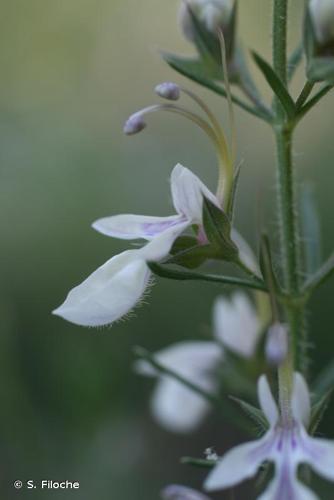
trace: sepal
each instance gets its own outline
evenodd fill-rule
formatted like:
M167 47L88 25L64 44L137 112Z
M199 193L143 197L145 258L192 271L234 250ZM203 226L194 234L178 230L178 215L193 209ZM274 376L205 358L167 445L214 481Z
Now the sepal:
M204 197L203 200L203 224L206 235L209 241L221 256L221 258L227 261L238 261L238 256L239 254L238 249L231 237L231 224L226 214L208 199Z
M331 389L313 405L311 411L311 415L309 427L309 434L314 435L317 430L326 411L330 403L333 392L333 389Z
M267 420L263 412L258 408L248 403L241 399L234 397L230 396L230 399L237 404L242 411L252 420L256 422L259 426L261 430L261 431L265 432L269 428Z

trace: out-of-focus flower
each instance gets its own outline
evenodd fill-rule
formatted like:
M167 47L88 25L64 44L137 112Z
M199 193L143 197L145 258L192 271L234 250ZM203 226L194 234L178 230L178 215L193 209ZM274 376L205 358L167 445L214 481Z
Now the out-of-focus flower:
M170 370L211 395L217 392L219 383L217 373L217 369L224 360L224 346L235 353L244 357L250 357L254 352L260 330L260 324L257 319L255 309L245 294L237 293L230 300L222 298L217 299L214 308L214 333L215 341L187 341L174 344L158 352L154 356L155 360L163 367ZM155 371L147 361L141 360L136 363L135 368L137 372L143 375L157 377L158 381L151 402L153 416L160 425L170 431L183 433L191 432L200 425L210 409L208 401L194 391L175 379Z
M254 353L261 330L261 325L255 308L245 293L238 292L233 295L230 300L220 296L215 302L213 314L215 338L221 342L225 346L238 355L246 358L251 357Z
M316 36L319 43L326 44L334 41L334 0L311 0L309 4L310 13L312 22L314 27Z
M168 485L161 493L161 499L164 500L211 500L207 496L197 491L184 486L178 485Z
M210 408L209 403L200 395L178 381L166 375L162 375L143 360L139 360L135 366L136 371L142 375L158 377L158 382L151 400L152 414L159 424L166 429L173 432L184 433L193 431L203 420ZM201 341L184 341L170 346L158 352L154 356L155 360L162 366L170 370L209 393L216 393L218 382L215 372L218 365L223 359L223 351L217 342Z
M275 472L274 477L263 494L259 498L259 500L287 499L300 500L318 500L314 493L298 480L297 475L299 465L304 463L309 465L315 472L326 479L334 481L334 441L310 437L306 431L310 418L310 398L308 389L303 377L295 372L291 405L291 416L281 415L269 387L266 377L262 376L259 380L258 387L258 394L260 405L270 425L269 429L263 437L255 441L240 445L228 452L218 463L208 477L205 483L205 489L209 491L231 488L241 482L254 476L262 463L268 461L275 463Z
M94 229L105 235L126 240L143 239L149 242L139 250L128 250L112 258L99 268L82 283L70 291L64 303L58 308L52 312L74 323L85 326L100 326L112 323L128 313L140 300L148 286L151 274L146 262L158 262L166 258L175 240L187 228L193 225L202 226L203 197L207 198L214 204L219 207L219 203L215 195L188 169L179 164L173 170L171 176L171 187L173 203L177 214L167 217L160 217L126 214L107 217L96 221L93 225Z
M269 363L275 366L280 366L284 361L288 353L288 337L287 326L280 323L275 323L268 329L265 348L265 352L267 360Z
M209 33L216 34L218 29L224 30L229 23L234 3L234 0L189 0L186 2L182 2L179 11L179 22L182 30L186 38L192 42L196 40L196 29L191 14L190 9L200 22L204 25Z

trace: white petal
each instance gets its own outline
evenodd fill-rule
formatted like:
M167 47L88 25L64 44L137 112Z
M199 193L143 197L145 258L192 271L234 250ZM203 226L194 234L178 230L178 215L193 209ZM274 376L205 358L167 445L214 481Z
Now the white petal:
M130 250L115 256L95 271L82 283L70 291L64 303L57 309L52 312L75 324L86 326L100 326L112 323L120 318L131 310L141 298L149 281L150 272L144 260L140 256L137 250Z
M334 481L334 441L324 439L316 438L312 438L308 436L304 436L303 442L305 447L304 452L308 457L307 460L308 463L316 473L325 478L331 481Z
M218 463L209 475L204 484L204 489L210 491L228 488L232 487L245 480L254 476L260 466L266 459L272 444L273 438L271 432L267 432L261 439L238 446L229 451Z
M202 220L203 195L219 207L219 204L217 198L202 182L199 178L188 169L179 164L174 167L171 176L171 187L173 202L176 210L179 214L184 216L192 223L201 224Z
M206 415L209 409L209 405L205 399L173 378L166 376L162 376L155 390L152 401L152 411L157 421L168 430L176 432L190 432L198 426ZM185 341L171 346L156 353L154 357L162 366L171 370L209 393L215 393L217 386L217 380L214 373L217 363L222 359L222 351L219 345L213 342L199 341L195 342ZM159 375L158 371L151 370L145 364L135 365L142 375Z
M125 214L102 218L94 222L92 226L93 228L104 235L127 240L144 238L145 239L150 240L160 233L173 226L181 221L180 215L165 217L157 217L126 214Z
M281 481L277 477L271 481L269 485L263 494L257 500L281 500L285 499L298 500L319 500L318 498L310 489L305 486L294 477L288 477L282 476Z
M247 296L241 293L235 293L231 300L220 297L215 301L213 316L215 338L221 342L232 351L243 357L251 357L255 350L260 331L260 325L255 310Z
M278 407L274 399L266 376L262 375L259 379L258 384L258 397L261 408L272 428L277 422L279 417Z
M162 377L156 386L151 402L152 412L155 418L160 425L171 432L184 433L190 432L197 428L206 416L210 408L209 404L203 397L171 378Z
M301 374L296 372L294 375L294 383L292 399L292 408L293 414L296 420L303 423L307 429L310 418L311 409L310 400L310 396L308 388L304 378Z
M218 343L206 341L184 341L172 345L155 353L154 358L164 367L173 371L178 374L199 385L204 389L208 389L206 383L206 379L211 377L216 365L223 358L223 352ZM142 375L151 376L160 374L146 361L140 360L134 366L136 372Z
M189 222L180 222L167 229L158 235L149 242L138 251L138 252L143 259L148 262L150 261L157 262L165 258L169 253L172 246L174 242L181 233L189 226Z
M222 358L222 350L216 342L204 341L184 341L172 345L158 352L154 355L157 361L165 367L172 370L181 375L191 377L196 376L197 373L206 373Z

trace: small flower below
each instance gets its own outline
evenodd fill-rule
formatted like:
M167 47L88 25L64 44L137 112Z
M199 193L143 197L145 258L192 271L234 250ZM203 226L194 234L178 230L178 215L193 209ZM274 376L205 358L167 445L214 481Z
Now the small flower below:
M245 358L250 357L254 352L260 331L260 324L257 318L255 309L245 294L237 293L230 300L222 297L218 298L214 307L214 333L215 341L185 341L174 344L156 353L154 357L158 363L211 395L218 391L219 385L217 370L220 364L224 362L224 347ZM168 431L180 433L186 433L191 432L199 426L210 410L210 403L190 388L184 385L179 381L156 371L147 361L141 360L135 364L136 371L141 375L157 377L158 381L151 402L152 414L157 422ZM209 454L213 455L212 449Z
M306 431L310 418L310 398L308 389L303 378L299 373L295 373L291 407L292 413L291 418L284 418L280 413L270 390L268 382L265 376L260 377L258 385L258 394L260 405L270 425L269 429L263 437L258 440L237 446L225 455L209 475L205 483L205 490L210 491L230 488L241 482L254 476L261 465L266 461L273 462L275 466L274 476L264 493L260 496L258 500L317 500L316 495L300 481L297 476L299 464L307 464L317 473L326 479L334 481L334 441L310 437Z

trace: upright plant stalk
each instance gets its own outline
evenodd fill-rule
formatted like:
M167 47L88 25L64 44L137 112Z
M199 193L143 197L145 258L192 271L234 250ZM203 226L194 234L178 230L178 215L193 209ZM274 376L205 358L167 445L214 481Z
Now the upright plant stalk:
M280 102L276 99L274 106L276 117L274 126L277 154L277 187L279 231L284 286L287 294L287 300L284 305L290 333L290 352L288 358L279 370L279 387L281 407L284 416L289 417L288 403L291 396L292 380L297 341L299 342L303 336L304 322L303 304L298 301L300 294L300 286L301 264L299 244L300 245L297 212L296 193L292 153L293 127L290 123ZM287 85L288 72L287 63L287 32L288 0L274 0L273 15L273 67L283 84Z

